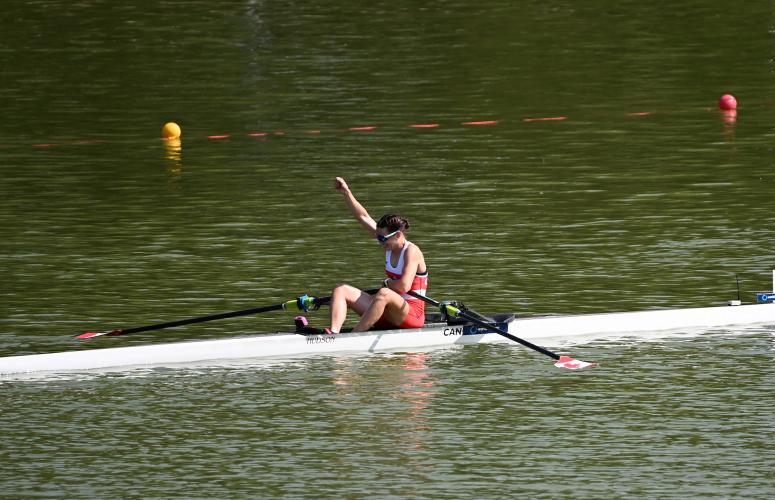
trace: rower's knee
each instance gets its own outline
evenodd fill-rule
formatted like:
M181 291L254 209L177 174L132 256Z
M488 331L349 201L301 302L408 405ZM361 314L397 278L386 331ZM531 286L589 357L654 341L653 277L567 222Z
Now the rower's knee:
M362 293L360 290L354 287L347 284L342 283L335 286L332 292L332 301L339 301L344 300L350 307L357 302Z
M387 302L389 299L392 293L390 289L386 288L380 288L374 295L374 300L376 300L382 302Z

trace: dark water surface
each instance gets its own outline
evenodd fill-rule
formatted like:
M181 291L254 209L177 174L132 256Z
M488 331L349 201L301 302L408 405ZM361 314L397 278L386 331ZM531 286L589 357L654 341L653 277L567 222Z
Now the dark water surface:
M422 246L430 267L432 297L463 300L478 310L544 314L716 305L737 296L735 273L745 302L771 287L775 230L771 196L775 186L772 3L670 2L470 2L363 4L335 2L6 2L0 14L0 234L0 356L77 348L69 335L90 329L132 326L280 302L304 293L324 295L339 281L372 288L382 279L380 248L351 220L331 183L342 174L373 215L397 210L412 220L411 239ZM767 497L773 494L772 342L775 324L640 342L635 339L600 341L571 347L579 358L602 361L601 370L565 373L518 347L482 346L425 353L311 358L294 363L144 371L73 378L0 381L0 496L137 497L342 496L687 496ZM133 344L168 339L216 337L288 327L290 314L276 313L110 340ZM170 120L184 129L181 145L159 141L159 129ZM720 114L715 101L731 91L741 104L736 118Z
M291 364L197 370L142 370L120 375L9 383L1 386L6 410L2 414L4 467L0 475L5 493L80 496L212 497L247 496L511 497L517 495L550 497L606 496L767 498L772 494L772 409L764 402L771 398L771 327L646 343L634 339L583 346L584 353L606 362L603 368L581 372L561 371L526 351L501 345L405 354L314 358Z

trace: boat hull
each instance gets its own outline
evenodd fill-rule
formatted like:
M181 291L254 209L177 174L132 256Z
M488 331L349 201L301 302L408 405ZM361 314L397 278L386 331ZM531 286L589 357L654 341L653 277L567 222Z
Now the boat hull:
M166 343L19 356L0 358L0 375L19 373L72 371L155 365L171 365L220 360L258 358L278 358L351 351L366 352L412 349L456 343L464 344L481 342L487 337L500 337L496 334L488 335L483 329L479 335L475 333L476 327L469 325L451 326L440 325L418 329L391 330L360 333L347 333L332 335L306 335L284 332L237 337L226 339Z
M702 329L729 326L775 323L775 303L749 305L641 311L526 318L520 318L515 322L513 334L531 340L537 340L557 337L561 338L582 336L592 334L635 334L647 332L660 332L673 330Z
M456 325L435 324L419 329L393 330L327 335L303 335L291 333L262 334L218 340L151 344L147 345L74 351L0 358L0 375L39 372L57 372L121 368L137 366L161 366L221 360L259 358L284 358L306 355L354 351L361 352L408 350L455 344L472 344L510 341L499 335L473 325ZM532 342L567 340L594 335L638 335L647 332L694 329L706 329L726 326L775 323L775 304L647 311L524 318L501 324L511 334Z

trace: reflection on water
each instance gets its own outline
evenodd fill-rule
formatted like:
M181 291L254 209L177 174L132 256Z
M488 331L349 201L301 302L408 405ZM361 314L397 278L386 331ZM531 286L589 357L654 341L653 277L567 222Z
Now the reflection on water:
M182 142L180 138L162 139L165 155L165 170L168 174L169 183L172 185L177 185L181 178L183 166L182 163Z
M737 110L720 110L719 114L723 125L723 134L725 143L733 146L733 152L736 151L736 132L737 114Z
M430 430L427 413L434 391L435 382L426 363L431 353L402 353L374 356L366 363L379 368L377 379L364 376L363 361L351 356L333 358L332 381L337 390L337 397L346 401L355 398L366 403L384 399L385 404L396 405L404 409L389 421L375 415L372 424L388 426L394 431L392 446L396 447L396 452L401 453L411 450L425 450L427 434Z
M397 398L409 404L409 410L406 414L404 432L402 437L407 447L416 450L422 450L426 448L426 441L427 434L431 429L428 422L427 412L435 383L429 372L429 368L426 364L429 353L408 353L403 356L403 369L402 374L405 382L399 386L401 390L395 394Z

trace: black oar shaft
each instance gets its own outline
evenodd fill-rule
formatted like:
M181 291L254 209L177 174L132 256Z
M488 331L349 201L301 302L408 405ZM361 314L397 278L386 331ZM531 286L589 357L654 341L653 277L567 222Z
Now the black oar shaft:
M316 309L321 305L328 304L331 300L331 296L320 298L312 297L305 295L296 299L273 305L215 314L204 316L161 323L150 325L125 329L118 329L107 332L89 332L75 336L77 338L89 338L103 335L116 336L175 327L191 324L261 313L287 308L295 305L304 310ZM376 288L374 289L366 290L365 293L372 294L380 289Z
M221 313L205 316L174 321L145 326L126 329L120 331L122 335L175 327L191 324L229 318L261 313L275 310L284 309L289 305L294 305L297 301L293 300L284 303L261 307L229 312Z
M560 355L542 347L525 340L517 337L499 328L497 325L485 322L466 312L455 307L441 303L429 297L422 295L410 290L409 294L422 300L436 307L444 307L447 311L451 312L456 316L461 317L476 325L494 332L522 345L552 358L556 360L560 360Z

